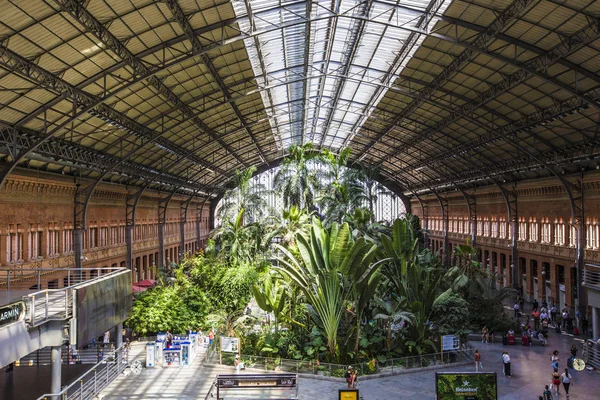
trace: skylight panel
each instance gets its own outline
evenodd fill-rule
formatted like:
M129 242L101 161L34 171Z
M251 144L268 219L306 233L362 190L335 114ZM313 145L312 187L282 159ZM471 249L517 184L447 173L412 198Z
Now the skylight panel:
M452 0L412 0L397 2L378 0L367 2L360 0L338 0L332 5L331 1L319 0L311 2L292 0L281 1L269 0L234 0L233 4L242 32L252 33L245 43L259 87L269 87L260 92L278 145L282 148L313 140L316 144L335 149L348 143L359 129L424 40L424 33L430 31Z

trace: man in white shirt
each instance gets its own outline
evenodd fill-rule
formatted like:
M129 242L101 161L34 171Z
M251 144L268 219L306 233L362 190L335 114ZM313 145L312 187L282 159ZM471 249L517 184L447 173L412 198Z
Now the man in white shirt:
M103 336L103 345L106 346L109 344L110 340L110 331L106 331Z
M518 302L515 302L514 307L513 305L514 311L514 318L517 319L519 318L519 313L520 307Z
M503 360L503 374L506 376L511 376L511 366L510 357L507 350L504 350L502 358Z

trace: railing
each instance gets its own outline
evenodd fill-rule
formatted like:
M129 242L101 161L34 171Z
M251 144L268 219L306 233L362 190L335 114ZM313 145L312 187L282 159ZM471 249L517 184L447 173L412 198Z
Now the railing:
M593 340L589 339L584 344L583 354L583 358L586 364L595 368L596 369L600 369L600 344Z
M68 286L61 289L47 289L36 292L23 297L27 309L26 316L26 321L33 327L40 325L48 321L55 320L65 320L71 318L72 314L73 300L73 287L83 283L92 282L103 278L114 273L127 270L123 268L106 268L102 270L88 269L70 269L56 270L63 272L63 278ZM91 278L86 279L87 271L95 271L96 275Z
M99 361L99 357L103 358L103 354L107 351L104 346L104 343L95 345L80 349L76 349L70 346L62 346L61 353L61 360L63 364L83 364L94 365ZM21 358L15 366L25 367L30 366L36 366L51 365L52 360L50 347L45 347L35 351Z
M586 287L598 290L600 290L600 266L593 264L586 264L583 273L583 280L582 284Z
M118 377L128 366L128 345L125 344L114 351L108 353L102 361L93 366L90 370L60 392L53 394L44 394L36 400L80 400L90 399L98 394Z
M0 289L17 290L40 290L44 287L51 289L57 289L61 286L67 287L98 278L115 271L122 270L122 268L38 268L34 269L24 268L0 268ZM53 285L57 286L51 287Z
M464 349L449 352L428 354L383 360L373 360L366 362L351 364L355 367L361 376L383 373L401 373L408 370L469 361L473 361L474 349ZM339 377L343 377L347 369L347 365L324 363L317 362L313 360L295 360L271 357L265 357L250 355L241 355L240 359L246 368L260 369L262 370L288 372ZM205 362L209 364L219 364L219 355L215 348L211 347L207 351ZM222 364L234 366L235 355L230 353L221 353Z

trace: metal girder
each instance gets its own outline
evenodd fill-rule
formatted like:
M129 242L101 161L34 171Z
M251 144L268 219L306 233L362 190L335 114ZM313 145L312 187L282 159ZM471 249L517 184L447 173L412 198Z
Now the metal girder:
M564 188L569 198L571 209L571 225L575 226L576 230L576 256L574 261L576 270L576 292L575 307L583 314L587 308L587 296L582 293L583 288L582 284L584 269L584 264L586 240L586 229L584 207L584 194L582 177L574 183L566 179L560 175L556 174Z
M511 227L511 253L512 261L510 266L511 282L513 288L518 289L518 274L514 271L518 271L514 268L518 266L518 240L519 236L518 209L518 204L516 190L516 184L514 184L512 188L508 189L499 183L495 182L499 189L505 201L507 208L507 220Z
M496 33L495 38L504 41L508 44L530 51L538 55L538 56L547 57L548 52L542 48L502 33ZM564 59L560 59L555 62L560 64L588 78L600 83L600 76L579 65ZM453 18L445 15L439 17L440 20L455 25L460 26L479 33L483 33L487 27L474 24L457 18Z
M430 128L419 134L419 140L429 139L463 115L472 115L476 109L486 102L509 90L525 80L533 76L538 76L573 95L582 103L589 104L600 109L600 101L595 97L582 93L576 88L572 88L547 75L548 66L580 49L592 41L600 38L600 19L597 19L588 26L553 49L545 54L525 63L521 63L500 55L494 55L497 59L513 64L521 69L500 82L492 86L486 91L480 94L472 101L457 107L450 115L440 121ZM405 152L415 145L402 148L395 148L396 152ZM383 131L381 137L390 132L395 127L395 124ZM478 49L481 45L476 44L467 45L467 52L472 48ZM398 115L403 115L407 107ZM437 37L435 33L431 35Z
M133 257L133 232L135 225L137 207L142 194L148 186L150 184L148 183L133 193L128 191L126 198L126 225L125 229L126 255L126 264L127 268L133 271L133 265L132 261Z
M309 97L307 94L309 90L309 83L312 71L314 52L314 44L311 40L315 37L316 31L316 25L311 23L305 31L305 49L304 58L305 62L304 69L304 75L306 78L303 83L304 109L303 117L301 127L301 133L302 137L301 141L301 145L305 145L305 133L308 117L309 103L310 105ZM313 0L309 0L306 9L306 19L314 19L316 15L317 5L313 6Z
M393 84L392 78L395 78L396 72L404 62L419 38L420 34L412 32L402 45L390 67L386 72L384 81L388 86ZM365 120L371 116L369 110L375 107L377 102L383 94L383 85L378 87L376 91L371 97L368 103L363 110L362 117L357 120L351 130L351 132L355 132L363 125ZM429 25L433 20L432 16L437 13L442 1L431 1L428 5L424 14L419 17L418 27L424 30L429 30ZM342 147L345 147L353 135L349 135L345 140ZM383 34L379 39L380 42L383 38ZM393 18L393 14L391 14L389 19Z
M159 199L158 204L158 248L158 254L159 252L158 261L158 267L165 267L164 250L165 245L164 238L164 230L165 228L167 211L169 203L175 193L175 190L163 197Z
M177 176L163 172L156 171L146 166L129 161L122 162L119 158L96 151L92 148L83 146L57 138L53 137L38 145L32 153L40 155L49 162L59 162L63 160L72 163L72 167L77 168L81 167L100 172L109 170L113 165L117 165L112 171L119 174L138 177L145 180L151 180L156 183L172 186L181 186L191 190L214 190L214 187L208 186L185 180ZM14 126L0 122L0 151L5 150L13 159L20 153L22 148L30 148L39 138L42 134L30 129Z
M535 0L516 0L501 13L494 20L484 31L480 33L473 43L473 47L486 47L489 41L498 33L505 29L510 22L531 4ZM451 63L438 74L430 84L422 90L423 97L428 98L432 97L439 87L445 84L449 78L467 63L475 53L473 49L468 48L452 60ZM382 132L374 139L370 143L365 151L365 154L383 137L390 133L404 118L412 114L422 104L422 100L415 100L402 110L391 123L389 127Z
M34 81L44 87L71 99L73 103L73 115L68 119L53 129L38 135L35 140L30 141L26 147L19 148L19 152L14 152L11 162L4 165L0 171L0 186L17 163L21 161L29 152L34 150L62 129L67 127L75 118L87 112L117 127L142 139L142 143L124 156L118 163L113 166L115 168L148 143L155 143L163 148L176 154L189 153L189 151L162 137L164 132L159 133L144 126L110 107L103 104L104 99L94 96L72 85L17 54L0 44L0 64L18 74ZM192 161L216 171L227 177L226 173L213 165L196 156L190 156Z
M453 176L453 182L467 182L471 183L483 180L487 177L505 175L540 169L547 169L547 163L540 163L540 160L547 160L551 163L552 167L559 167L571 165L578 161L584 162L599 158L600 155L592 153L600 144L600 138L587 138L580 143L557 150L552 150L545 152L535 153L535 155L521 154L521 157L494 164L474 170L463 171ZM441 185L450 183L450 180L441 180L436 183Z
M469 152L473 150L484 146L511 135L517 132L525 131L544 123L549 122L588 108L588 104L582 101L578 98L572 98L562 101L557 101L552 105L542 109L538 109L533 113L519 120L486 132L478 137L463 144L454 147L422 161L421 166L430 166L451 158L462 157ZM594 89L585 93L586 96L596 101L600 101L600 89Z
M499 140L510 141L517 139L517 135L522 133L529 136L536 135L530 130L535 126L558 119L563 117L588 108L588 104L576 98L572 98L567 100L556 103L544 109L539 109L533 114L494 130L490 130L477 138L461 145L454 146L450 149L424 160L420 160L419 167L430 167L441 162L448 166L450 160L458 158L464 159L469 152L478 148ZM586 92L586 96L600 100L600 88ZM488 168L494 171L494 174L502 173L503 171L499 164L491 164ZM553 149L545 156L560 154L565 152L565 148ZM501 164L514 164L514 161L510 160ZM584 144L591 145L590 141L586 140ZM557 161L561 158L559 156L553 158ZM575 148L582 147L575 144ZM472 165L472 159L468 162ZM471 173L471 170L463 173ZM477 168L482 171L486 169ZM413 166L410 170L414 170Z
M448 236L449 226L448 201L448 199L439 195L435 190L432 191L438 202L439 202L442 214L443 228L443 262L447 267L450 263L449 244L449 240Z
M421 199L421 198L416 192L412 191L411 191L418 201L422 211L423 221L422 228L424 235L424 247L427 248L429 247L429 238L428 215L428 204L426 200Z
M358 20L358 27L354 27L351 39L346 38L345 45L351 40L349 51L346 49L340 53L346 58L339 61L341 65L339 75L343 76L347 74L357 53L366 22L365 20ZM343 80L338 78L338 82L331 100L332 110L329 111L325 121L319 147L322 147L326 137L326 132L329 130L334 114L333 110L336 109L345 83ZM360 13L367 16L373 4L373 0L367 0L356 7L362 7L364 11ZM335 42L336 27L333 31L334 38L330 38L328 48L330 52ZM315 133L316 122L319 118L315 118L313 125L313 138ZM327 66L323 69L327 71L331 56L327 56ZM333 24L337 27L338 20L335 18ZM308 97L306 91L303 96ZM310 23L309 27L313 25Z
M260 66L261 74L257 74L256 79L257 85L265 85L268 81L266 74L266 68L258 36L253 36L244 42L249 53L251 48L254 48L257 54L257 60ZM253 32L257 31L253 16L254 14L251 6L249 0L244 0L244 4L247 16L240 19L239 23L241 27L248 23L248 31ZM271 91L267 89L266 94L266 100L263 96L263 101L266 102L265 107L265 111L267 115L274 112L272 105L273 103L273 97ZM281 137L278 124L271 127L277 132L277 136ZM263 9L262 12L268 11L271 9ZM288 3L290 7L293 3Z
M87 10L84 4L77 0L55 0L61 7L84 26L112 51L116 54L130 66L132 67L134 74L139 77L148 76L147 81L162 95L169 101L177 106L182 113L188 118L192 119L196 125L237 159L240 164L245 166L244 162L240 159L237 155L226 143L222 142L216 133L199 119L162 81L152 74L151 68L135 55L120 41L99 21Z
M252 132L247 126L247 122L244 116L236 105L235 101L231 101L232 97L227 87L220 76L212 61L204 51L204 47L200 42L186 16L178 3L178 0L164 0L175 19L182 28L185 34L192 44L192 47L195 54L199 54L203 62L208 69L211 75L230 104L234 112L254 144L262 161L266 163L267 161ZM190 108L189 112L193 113Z

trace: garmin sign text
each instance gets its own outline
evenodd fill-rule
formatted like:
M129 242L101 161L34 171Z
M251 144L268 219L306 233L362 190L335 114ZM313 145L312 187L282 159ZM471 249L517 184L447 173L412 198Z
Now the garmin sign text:
M0 307L0 327L20 320L24 317L25 311L25 306L24 302L18 302L6 306Z

